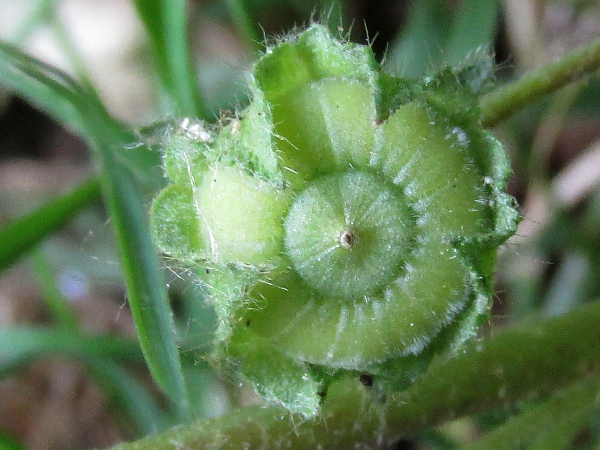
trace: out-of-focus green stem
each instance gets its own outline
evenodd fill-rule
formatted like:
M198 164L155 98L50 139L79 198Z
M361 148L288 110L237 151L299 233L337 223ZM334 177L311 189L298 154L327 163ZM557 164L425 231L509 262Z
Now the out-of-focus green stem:
M480 102L482 122L485 127L492 127L500 123L527 105L539 99L545 95L592 74L600 68L600 37L585 46L572 51L557 61L534 71L526 75L519 80L496 90L484 96Z
M377 404L371 401L380 397L370 395L359 382L340 382L331 387L321 415L317 419L304 421L277 407L250 407L210 421L179 427L163 434L149 437L134 443L117 446L118 450L164 449L187 448L191 449L290 448L351 448L357 443L367 446L385 445L403 436L457 417L546 395L600 370L600 302L595 302L569 314L548 320L514 327L478 342L472 342L457 356L445 362L438 362L408 390L389 396L384 404Z

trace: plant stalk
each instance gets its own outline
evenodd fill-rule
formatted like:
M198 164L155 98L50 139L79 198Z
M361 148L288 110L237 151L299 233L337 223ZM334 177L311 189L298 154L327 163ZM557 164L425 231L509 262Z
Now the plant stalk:
M549 64L524 76L519 80L497 89L483 97L480 102L482 122L484 127L492 127L504 121L512 115L540 98L565 86L575 81L585 78L600 68L600 38L597 38L587 45L572 51L557 61Z

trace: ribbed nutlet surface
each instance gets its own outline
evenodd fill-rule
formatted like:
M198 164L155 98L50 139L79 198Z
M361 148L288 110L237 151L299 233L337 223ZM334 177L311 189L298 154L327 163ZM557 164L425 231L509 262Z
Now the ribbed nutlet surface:
M340 377L372 380L368 388L401 389L415 380L436 353L457 351L487 317L492 291L491 277L497 249L515 230L518 219L514 199L504 192L510 168L501 144L480 126L477 98L486 71L476 64L442 71L424 81L405 80L383 73L369 47L338 40L321 24L278 41L253 65L250 106L216 126L188 118L172 128L165 138L164 170L171 183L159 193L152 207L152 228L162 252L201 273L217 314L216 357L250 381L262 397L308 417L316 415L330 381Z

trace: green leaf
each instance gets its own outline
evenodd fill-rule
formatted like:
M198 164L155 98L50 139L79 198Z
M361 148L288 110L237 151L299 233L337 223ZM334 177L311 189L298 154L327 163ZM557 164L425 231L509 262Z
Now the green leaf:
M254 22L253 22L248 9L245 4L246 0L226 0L226 4L233 21L234 26L237 28L239 34L244 38L246 42L253 50L257 51L262 49L261 36L258 28Z
M411 78L418 78L444 66L452 66L462 65L469 56L493 43L498 12L498 0L463 0L457 15L451 23L449 11L444 3L438 0L412 1L405 29L393 44L386 59L386 69L392 73Z
M146 29L154 56L160 84L169 101L169 112L184 116L207 117L208 113L202 103L198 90L193 62L189 48L187 20L188 2L184 0L174 0L170 1L158 0L135 0L134 3Z
M82 209L88 205L99 196L101 190L97 179L92 179L83 183L70 193L56 199L36 210L24 216L9 223L0 229L0 270L7 268L26 252L30 250L36 245L71 219Z

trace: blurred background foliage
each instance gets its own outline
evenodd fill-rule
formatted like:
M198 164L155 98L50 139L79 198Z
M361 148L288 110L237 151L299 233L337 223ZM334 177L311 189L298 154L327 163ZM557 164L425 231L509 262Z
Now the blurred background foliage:
M0 449L78 449L102 447L157 431L178 422L178 415L152 382L135 341L135 331L125 295L118 253L112 236L111 223L103 204L98 199L52 237L0 274ZM355 42L370 42L388 70L407 77L422 76L446 64L457 64L473 56L476 49L487 48L496 55L498 84L505 83L566 53L600 35L600 4L591 0L419 0L347 0L330 3L295 0L198 0L189 2L189 36L206 119L218 120L220 110L236 110L247 104L246 71L262 46L262 36L276 36L313 19L325 21ZM516 236L501 248L494 316L484 334L526 316L551 316L561 314L598 297L600 290L600 82L595 78L566 88L529 107L493 131L506 143L514 168L509 190L519 201L524 219ZM156 150L134 167L134 173L146 188L145 203L162 182L156 152L165 124L178 119L161 94L150 56L148 37L131 0L0 0L0 37L44 61L74 74L82 64L111 114L137 129L137 138ZM94 170L87 145L70 128L58 123L0 85L0 225L31 211L88 178ZM206 361L213 325L212 312L202 303L202 288L166 262L165 269L190 393L192 417L210 417L258 400L243 386L239 386L208 366ZM468 444L521 408L527 410L531 405L459 420L397 444L398 449L453 449ZM571 435L571 448L594 448L600 441L600 415L589 413ZM126 161L135 160L136 141L124 149Z

